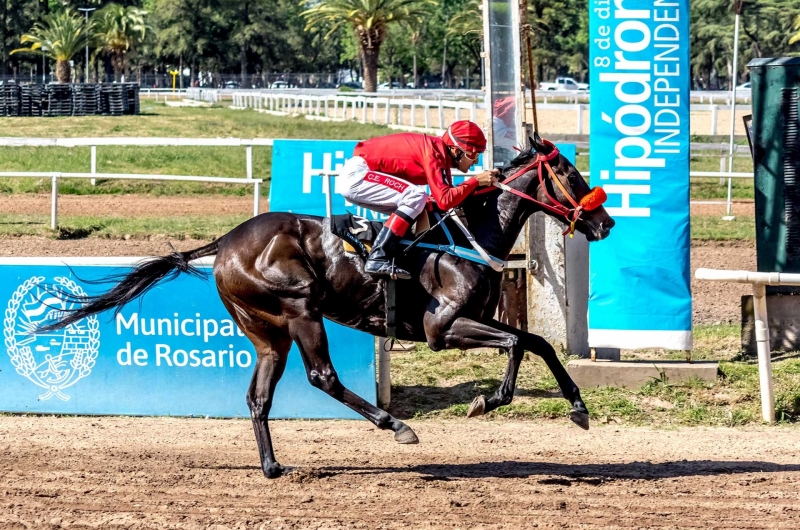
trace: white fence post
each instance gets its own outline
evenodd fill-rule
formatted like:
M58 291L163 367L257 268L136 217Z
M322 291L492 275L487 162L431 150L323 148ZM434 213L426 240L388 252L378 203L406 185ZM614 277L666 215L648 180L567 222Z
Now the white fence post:
M577 134L583 134L583 106L580 104L576 104L577 116Z
M58 180L59 174L54 172L51 176L51 220L50 227L53 231L57 228L58 224L57 220L58 198Z
M247 145L246 150L246 175L247 179L252 179L253 177L252 149L252 145Z
M364 124L366 123L367 109L367 101L365 97L361 96L360 99L361 109L362 107L361 123Z
M415 127L415 123L416 103L416 97L412 98L411 105L410 125L413 129Z
M718 106L711 104L711 131L710 133L712 136L717 134L717 128L718 110Z
M92 144L91 149L91 160L90 169L91 173L96 173L97 151L97 146ZM96 179L92 178L90 181L91 185L94 186L96 185Z
M254 182L254 194L253 213L253 217L260 215L260 202L261 186L261 182Z
M755 332L757 348L763 420L774 424L775 418L774 401L771 358L771 349L769 339L769 331L767 317L766 292L764 283L753 283Z
M724 157L720 157L720 168L719 172L721 173L725 173L726 171L726 158ZM725 178L720 177L719 184L721 185L725 184Z

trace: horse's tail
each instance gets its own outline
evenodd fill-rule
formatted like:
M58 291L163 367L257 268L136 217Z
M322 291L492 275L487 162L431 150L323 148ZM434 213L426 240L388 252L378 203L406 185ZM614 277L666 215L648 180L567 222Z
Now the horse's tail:
M70 300L82 304L80 308L66 311L63 318L38 328L37 332L46 332L61 329L82 319L113 308L116 314L128 303L142 296L162 280L173 280L181 273L186 273L203 278L204 273L189 263L193 259L214 255L218 252L219 239L207 245L187 252L175 251L166 256L150 259L139 264L129 274L120 274L87 283L102 283L119 282L110 291L94 296L76 296Z

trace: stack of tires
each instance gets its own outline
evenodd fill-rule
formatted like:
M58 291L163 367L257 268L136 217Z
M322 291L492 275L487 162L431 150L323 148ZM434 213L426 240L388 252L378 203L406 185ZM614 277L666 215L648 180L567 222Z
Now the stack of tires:
M11 83L10 85L0 85L0 116L20 116L20 87Z
M103 114L115 116L139 114L140 110L139 95L139 86L134 83L72 84L52 84L45 85L14 85L16 84L0 85L0 116L83 116Z
M35 85L30 84L20 86L20 116L42 116L42 103L43 85Z

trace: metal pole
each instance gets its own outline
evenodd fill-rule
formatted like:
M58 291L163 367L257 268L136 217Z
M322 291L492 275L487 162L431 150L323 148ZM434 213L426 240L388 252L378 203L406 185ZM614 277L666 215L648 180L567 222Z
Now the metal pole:
M731 80L732 85L731 92L730 121L731 121L730 130L729 157L728 172L733 173L734 147L735 115L736 103L736 86L738 78L738 42L739 38L740 6L736 13L733 47L733 74ZM726 216L723 217L724 220L733 220L732 209L732 179L728 178Z
M51 174L51 221L50 228L54 231L57 227L57 219L58 197L58 173Z
M772 380L771 351L767 315L766 292L764 283L753 283L755 332L757 348L762 409L762 416L765 422L774 423L775 419L774 398Z
M326 202L326 217L330 219L332 216L332 204L333 182L333 177L329 174L325 176L327 185Z
M390 373L391 361L391 356L390 352L386 346L389 339L382 337L378 337L379 348L378 357L378 399L381 407L385 409L391 404L391 377Z
M88 41L85 48L86 60L86 73L84 83L88 83L90 74L89 57L89 48ZM84 11L85 15L86 24L88 25L89 12L96 10L98 8L78 8L79 11Z

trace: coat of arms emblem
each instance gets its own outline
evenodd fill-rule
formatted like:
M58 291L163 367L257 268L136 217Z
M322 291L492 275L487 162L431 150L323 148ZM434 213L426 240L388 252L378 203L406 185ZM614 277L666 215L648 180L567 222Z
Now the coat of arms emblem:
M37 334L38 327L59 318L63 313L80 305L79 299L87 294L78 284L66 277L54 277L54 284L45 284L43 276L33 276L21 284L9 300L4 319L4 334L6 350L17 373L46 390L38 399L47 400L54 396L66 402L69 397L64 391L91 373L99 351L99 324L96 316L85 318L61 330Z

